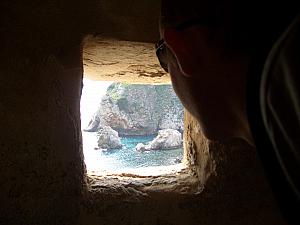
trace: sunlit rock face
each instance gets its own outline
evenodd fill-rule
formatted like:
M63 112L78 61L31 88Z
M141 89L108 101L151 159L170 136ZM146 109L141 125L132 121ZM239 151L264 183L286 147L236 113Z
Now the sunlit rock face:
M86 78L94 80L103 80L136 83L150 83L148 84L157 83L170 83L170 77L161 67L156 56L154 43L150 43L126 41L101 38L101 37L90 37L85 39L83 53L83 59L85 75Z
M159 150L171 149L178 148L182 147L182 137L181 133L176 130L170 129L163 129L165 130L160 130L154 140L145 145L141 143L140 143L136 146L136 150L139 151Z
M118 132L120 136L137 135L149 135L156 134L158 130L170 128L182 132L183 130L183 107L170 85L139 85L135 84L113 83L108 89L100 104L99 109L90 122L89 127L85 130L90 131L95 131L104 126L109 126Z
M122 146L121 141L117 132L110 127L108 126L103 126L105 127L101 127L98 132L98 145L100 149L114 149L121 148Z

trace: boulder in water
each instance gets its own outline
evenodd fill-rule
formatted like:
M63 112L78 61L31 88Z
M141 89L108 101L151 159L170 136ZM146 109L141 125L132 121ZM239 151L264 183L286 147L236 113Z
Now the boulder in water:
M107 126L103 126L105 127L101 127L98 132L98 145L100 149L117 149L122 147L121 141L119 137L118 132L114 130L111 127Z
M160 130L154 140L153 140L146 145L140 143L134 148L138 151L160 150L179 148L182 147L182 139L181 134L179 131L172 129L163 129L165 130Z
M135 148L136 151L146 151L147 149L146 150L146 145L145 145L142 143L138 143Z
M181 163L181 159L177 158L174 160L174 163L178 164Z

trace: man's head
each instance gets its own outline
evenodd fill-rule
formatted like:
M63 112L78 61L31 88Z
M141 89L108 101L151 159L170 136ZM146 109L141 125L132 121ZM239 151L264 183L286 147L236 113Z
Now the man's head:
M166 57L164 56L167 61L168 68L175 91L188 111L194 115L200 123L205 135L211 139L223 139L234 136L241 136L249 131L245 119L245 80L248 63L248 59L245 55L228 52L223 43L223 30L218 27L208 27L202 24L196 24L183 30L168 28L163 31L164 45Z
M240 137L251 143L252 139L250 134L246 111L246 77L250 61L256 51L260 51L262 46L268 42L272 43L271 26L265 27L274 17L264 15L266 7L262 5L256 12L247 13L247 11L260 6L248 1L223 1L219 0L205 1L193 1L189 0L181 1L163 0L160 32L164 42L158 50L159 57L168 68L175 91L188 111L198 120L206 137L216 140L220 140L232 137Z

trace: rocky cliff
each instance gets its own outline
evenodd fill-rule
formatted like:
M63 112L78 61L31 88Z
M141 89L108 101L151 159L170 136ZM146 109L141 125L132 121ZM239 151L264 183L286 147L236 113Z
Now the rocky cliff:
M148 85L136 84L114 83L108 87L106 95L102 99L99 108L91 120L86 131L97 131L100 127L109 126L118 132L120 136L135 135L145 135L156 134L158 130L170 128L182 132L183 128L183 107L173 90L171 85Z

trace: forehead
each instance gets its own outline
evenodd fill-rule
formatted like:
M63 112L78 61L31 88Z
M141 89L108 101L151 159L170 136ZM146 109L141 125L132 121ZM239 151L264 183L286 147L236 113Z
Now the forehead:
M223 7L220 1L214 0L195 1L191 0L162 0L161 9L161 14L160 23L162 27L174 27L183 22L184 21L195 18L203 18L207 17L216 18L220 17L221 13L220 12Z

